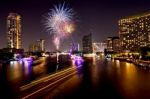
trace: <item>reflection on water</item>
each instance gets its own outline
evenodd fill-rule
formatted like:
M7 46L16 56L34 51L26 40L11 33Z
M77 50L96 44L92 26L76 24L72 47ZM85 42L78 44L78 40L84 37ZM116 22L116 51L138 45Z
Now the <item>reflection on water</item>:
M117 84L117 86L120 91L125 98L136 99L134 98L139 99L144 99L150 97L149 93L150 89L150 83L149 85L150 79L150 73L146 71L145 71L131 63L125 62L121 62L117 60L115 61L114 62L114 66L113 66L115 69L115 73L117 73L115 78L114 79ZM112 69L113 71L113 68Z
M125 70L124 74L124 78L125 82L123 83L126 89L126 90L130 90L131 93L132 89L136 88L137 84L136 80L137 82L138 80L137 69L136 68L133 64L129 63L125 63L125 68L124 72ZM132 85L133 84L135 85Z
M32 71L32 65L31 67L32 62L30 61L25 61L22 60L18 61L10 61L10 63L8 64L3 64L3 68L2 71L4 71L2 75L2 76L6 75L6 77L7 81L12 82L18 82L24 79L27 79L30 75Z
M52 73L58 71L56 70L60 70L68 67L72 65L72 62L70 58L68 57L70 56L61 55L59 58L59 64L57 64L56 59L55 57L51 58L53 57L42 57L37 60L32 61L34 60L30 58L25 58L21 60L17 61L10 61L9 63L5 64L4 63L1 67L0 65L1 76L2 76L7 79L6 80L6 81L14 83L17 83L23 85L28 83L35 79L36 79L46 74ZM57 67L58 65L58 69Z
M119 68L120 66L120 61L118 60L114 61L116 62L116 67Z
M30 74L32 71L32 62L30 62L24 61L26 62L19 63L23 66L21 67L25 70L23 70L25 75L30 75Z
M125 99L150 99L150 93L149 95L150 89L150 74L149 70L144 70L138 67L131 63L119 61L120 60L106 60L108 59L96 60L96 62L93 58L93 61L85 61L83 65L83 85L81 86L85 87L83 89L86 93L82 93L86 96L87 94L89 90L89 95L93 94L93 96L100 95L105 97L110 96L114 97L114 99L122 98ZM94 88L95 86L95 90ZM93 92L95 93L92 93Z
M8 96L9 97L4 96L8 99L12 99L12 97L15 97L14 99L18 99L16 97L16 92L18 94L20 93L20 89L19 91L20 86L27 84L34 80L47 75L61 70L72 66L72 61L70 57L71 56L65 55L61 55L58 57L58 61L56 57L42 57L38 59L33 61L33 59L29 58L25 58L19 61L12 61L6 64L0 65L0 97L5 95L7 92ZM82 66L83 60L79 58L78 58L75 63L76 65L74 66L80 67ZM83 73L78 69L80 68L77 68L80 73Z
M99 75L98 72L99 74L98 70L99 72L97 64L97 58L95 57L93 57L93 61L91 61L91 62L93 66L94 67L90 69L92 69L91 75L91 79L94 87L96 88L98 85L98 81L97 83Z
M115 97L115 99L121 98L119 97L124 97L124 99L129 99L127 98L134 99L150 99L150 93L149 95L150 89L150 74L149 70L144 70L138 67L131 63L124 62L117 60L98 59L96 58L87 59L85 58L83 59L79 57L73 60L71 60L69 56L60 56L58 63L55 61L57 61L55 57L41 58L39 60L31 61L10 62L9 64L0 67L1 69L1 77L3 74L3 82L1 85L7 85L5 80L19 82L25 81L23 82L28 83L34 79L35 79L42 76L43 75L55 72L59 70L69 67L70 66L82 67L81 68L77 68L78 74L82 79L81 80L81 90L79 90L80 95L85 94L85 95L89 94L89 96L92 92L93 96L106 96L104 97L109 98L109 96ZM57 68L58 65L58 70Z
M10 77L10 81L12 79L16 79L20 77L21 77L22 73L21 72L21 67L19 63L15 61L11 62L13 61L10 62L10 67L7 68L9 68L8 71L9 72L7 76Z

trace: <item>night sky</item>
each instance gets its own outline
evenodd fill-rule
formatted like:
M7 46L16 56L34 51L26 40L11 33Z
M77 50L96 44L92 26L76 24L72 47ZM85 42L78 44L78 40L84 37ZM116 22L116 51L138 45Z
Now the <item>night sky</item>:
M2 0L0 2L0 48L6 47L6 18L10 12L12 12L20 14L22 19L22 25L21 23L22 29L22 46L26 51L28 48L29 44L30 44L41 38L46 40L46 49L51 52L55 48L52 43L51 35L50 35L46 32L42 23L42 16L48 12L49 12L49 9L53 8L53 4L54 5L65 2L69 4L70 7L74 9L75 14L76 30L71 36L67 38L63 41L61 41L61 50L64 50L69 47L70 43L73 42L77 42L81 43L82 41L82 36L91 32L92 32L93 36L93 41L98 42L104 41L107 37L112 36L118 36L118 28L117 26L118 20L126 16L128 16L140 13L150 12L150 1L146 0L119 0L121 1L115 0L6 0L2 1Z

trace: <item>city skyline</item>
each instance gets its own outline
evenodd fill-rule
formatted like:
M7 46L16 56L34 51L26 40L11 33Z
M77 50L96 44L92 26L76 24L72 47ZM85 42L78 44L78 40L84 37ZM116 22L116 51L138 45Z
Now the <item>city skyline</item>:
M0 56L0 99L75 99L109 99L110 97L114 99L150 99L150 1L146 0L6 0L4 1L0 0Z
M6 47L6 18L10 12L18 13L22 18L22 47L26 50L27 50L30 43L36 40L41 38L46 40L46 49L49 50L53 50L54 46L49 46L53 44L52 43L51 37L44 29L44 27L41 21L42 20L42 16L45 14L52 8L54 4L57 4L61 2L67 2L67 4L73 8L76 13L76 21L77 28L75 32L73 33L71 37L67 38L66 39L61 45L61 49L67 48L72 41L79 41L80 45L83 36L91 32L92 32L93 38L94 41L99 42L104 40L109 36L118 36L118 20L126 16L134 15L138 13L142 13L150 11L149 5L149 1L144 0L144 1L140 0L136 0L130 1L131 0L121 1L100 1L96 0L92 1L87 1L81 0L83 1L73 0L72 1L66 0L55 0L47 1L49 0L41 1L42 0L36 1L32 0L28 2L24 0L20 1L19 0L11 1L7 0L5 1L1 1L0 4L1 6L0 11L2 12L0 18L0 28L1 26L0 33L1 33L0 40L0 48ZM86 23L88 22L89 24Z

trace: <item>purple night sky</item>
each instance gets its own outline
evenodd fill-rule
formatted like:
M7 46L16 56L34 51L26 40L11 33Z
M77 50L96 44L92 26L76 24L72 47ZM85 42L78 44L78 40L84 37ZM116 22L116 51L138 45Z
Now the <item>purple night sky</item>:
M69 6L73 8L76 14L76 25L77 27L75 32L68 38L61 42L61 49L64 50L64 49L69 47L69 45L72 41L81 43L82 41L82 36L91 32L92 32L93 36L93 41L99 42L105 40L107 37L112 36L118 36L118 32L117 23L119 19L128 16L140 13L149 12L150 12L150 1L146 0L119 0L121 1L115 0L7 0L3 1L0 1L0 48L6 47L6 18L10 12L14 12L20 14L22 19L22 46L26 51L28 48L29 44L41 38L46 40L46 49L50 51L54 50L54 45L53 47L51 36L45 31L41 21L43 17L42 16L48 12L53 6L53 5L61 3L65 1L65 2L69 4Z

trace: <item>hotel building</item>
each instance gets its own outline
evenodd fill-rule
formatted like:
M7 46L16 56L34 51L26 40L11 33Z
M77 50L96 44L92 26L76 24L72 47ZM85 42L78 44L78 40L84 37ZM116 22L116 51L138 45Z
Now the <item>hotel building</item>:
M119 34L121 49L123 52L129 51L127 52L136 52L142 47L150 47L150 13L143 13L145 14L141 14L128 17L120 19L118 23L119 27Z

